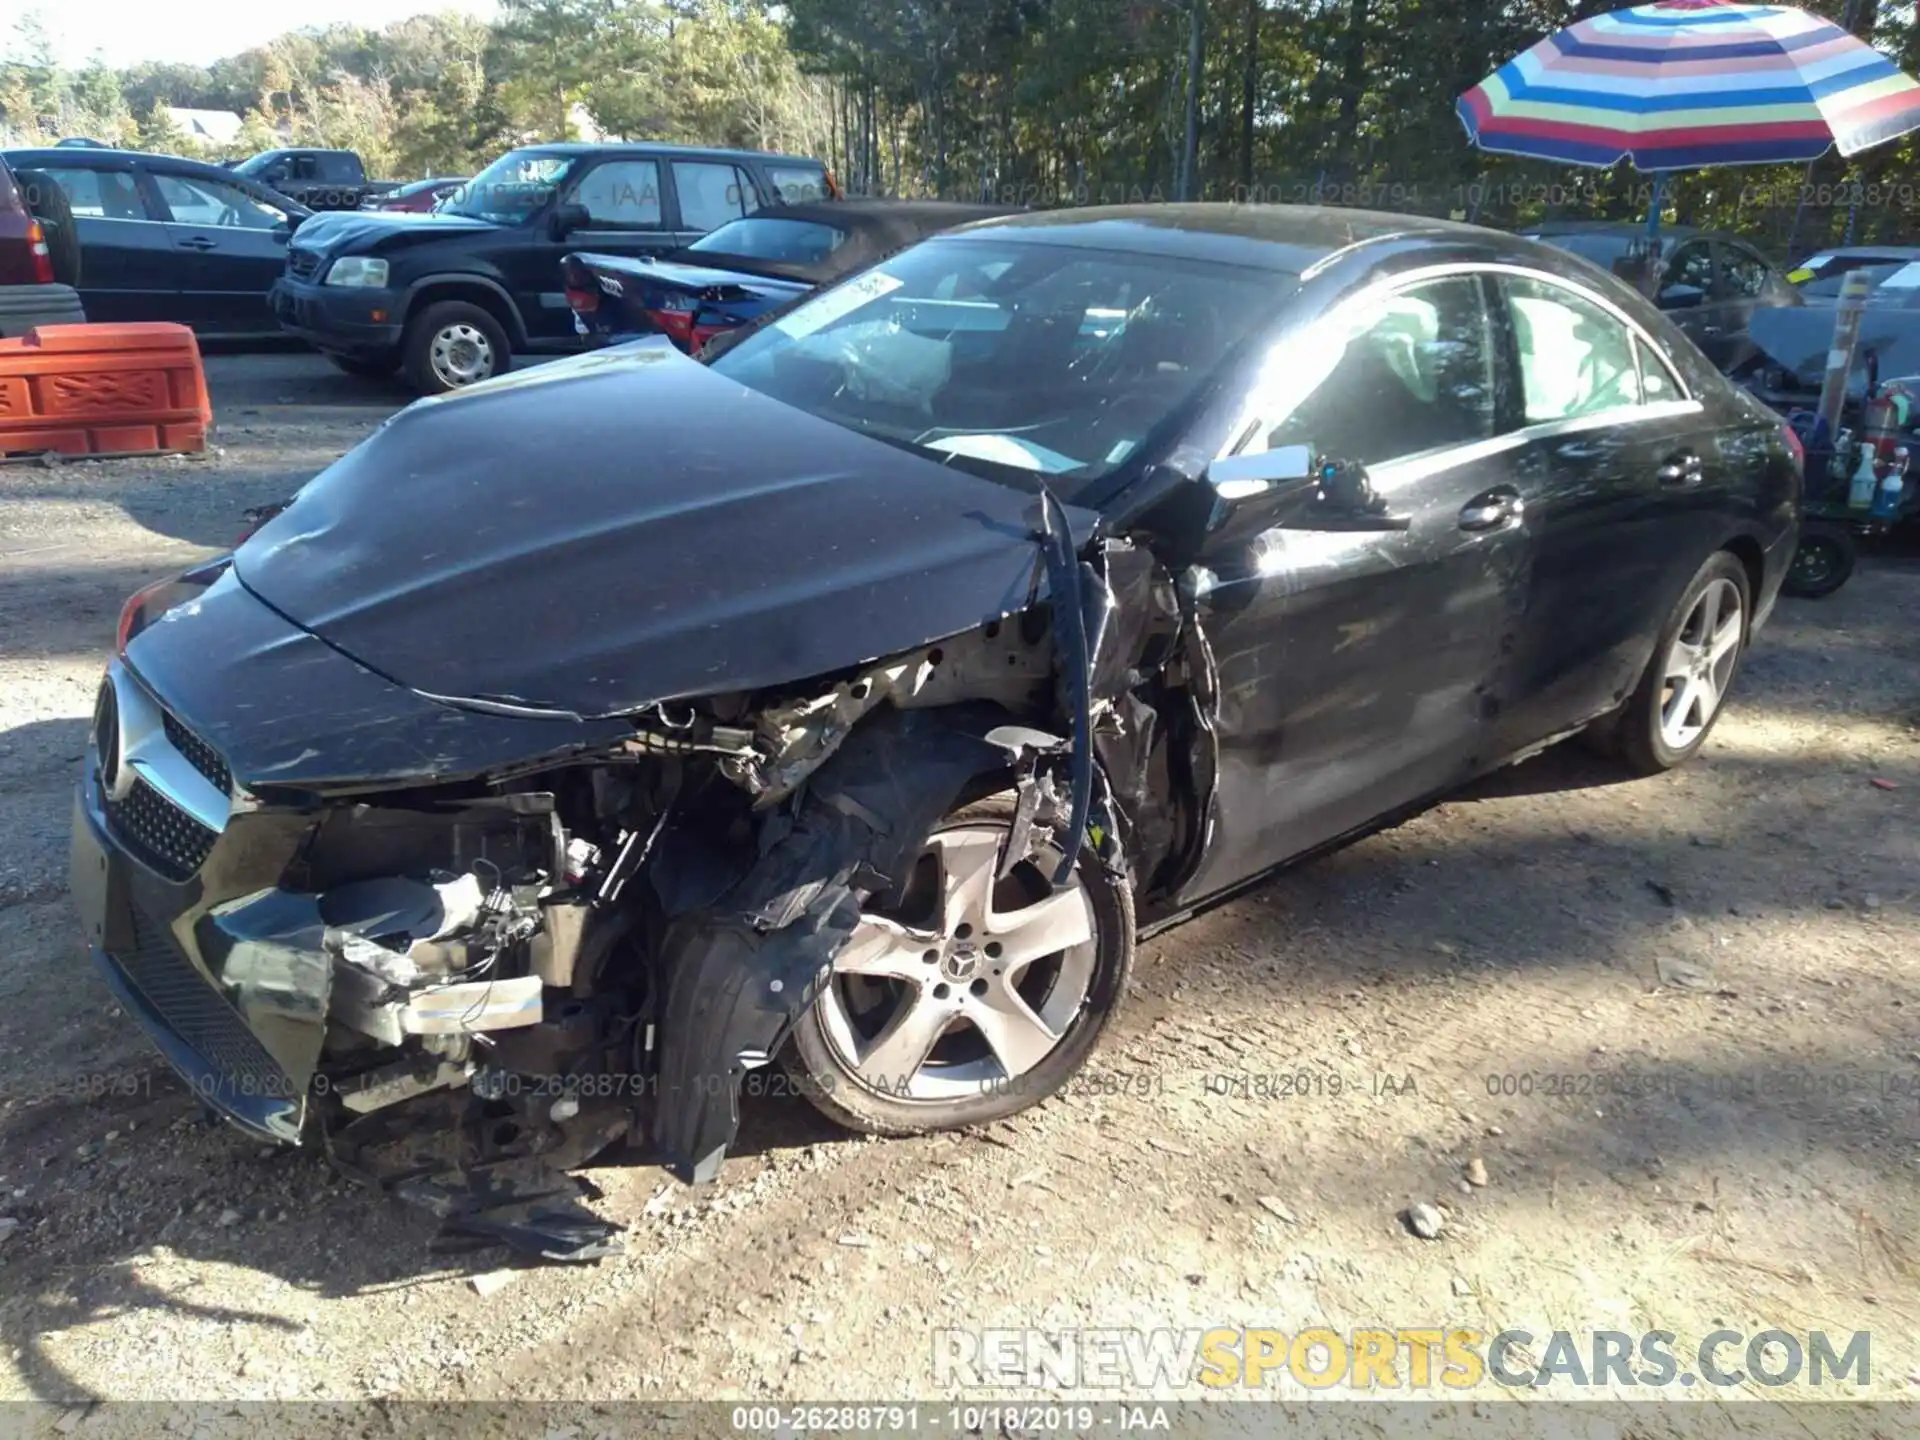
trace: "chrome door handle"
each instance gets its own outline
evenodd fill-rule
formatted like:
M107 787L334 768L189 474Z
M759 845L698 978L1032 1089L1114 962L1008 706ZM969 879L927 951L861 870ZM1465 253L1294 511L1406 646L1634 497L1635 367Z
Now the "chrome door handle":
M1518 520L1524 514L1524 502L1518 493L1508 489L1496 489L1477 496L1462 507L1458 517L1458 528L1472 532L1490 530Z
M1700 456L1690 451L1683 451L1668 457L1655 472L1660 485L1668 487L1685 487L1699 484L1703 478L1703 466Z

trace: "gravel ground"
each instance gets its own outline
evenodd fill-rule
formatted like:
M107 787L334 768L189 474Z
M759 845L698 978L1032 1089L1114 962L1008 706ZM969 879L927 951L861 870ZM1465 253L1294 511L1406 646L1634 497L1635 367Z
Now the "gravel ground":
M212 358L220 447L208 458L0 469L0 1399L779 1399L952 1394L934 1365L940 1327L1419 1326L1676 1332L1684 1348L1712 1329L1872 1332L1872 1375L1820 1393L1882 1399L1915 1393L1920 1201L1920 563L1881 555L1830 601L1782 603L1706 753L1684 773L1629 784L1570 746L1498 775L1412 821L1296 870L1145 945L1128 1006L1071 1094L983 1133L886 1142L847 1139L789 1096L749 1096L741 1145L715 1186L696 1192L618 1159L591 1172L605 1213L633 1227L628 1256L590 1269L515 1269L499 1254L433 1254L430 1222L332 1178L320 1161L209 1127L92 977L63 891L69 788L118 605L127 591L231 540L245 507L280 498L377 424L398 399L299 354ZM1437 1209L1438 1238L1416 1239L1402 1217L1416 1203ZM1734 1396L1811 1395L1804 1380L1778 1391L1750 1382Z

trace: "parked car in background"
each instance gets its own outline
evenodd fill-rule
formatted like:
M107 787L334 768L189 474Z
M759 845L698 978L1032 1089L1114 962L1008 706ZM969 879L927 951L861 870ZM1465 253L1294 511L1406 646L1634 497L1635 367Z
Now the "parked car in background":
M566 352L582 345L562 284L561 259L575 249L635 258L676 251L726 222L782 202L786 192L826 191L822 162L801 157L649 144L553 144L510 151L427 214L367 212L319 215L301 227L272 298L283 328L319 348L349 373L401 374L421 394L442 393L506 371L514 352Z
M1857 268L1898 266L1920 259L1920 247L1886 246L1859 246L1823 250L1805 258L1787 272L1786 278L1805 298L1836 297L1846 275Z
M359 208L363 210L413 212L428 212L469 182L470 177L438 177L406 183L382 194L370 195L363 199Z
M170 321L188 324L202 337L257 336L278 333L265 296L284 266L288 237L309 212L269 189L221 167L177 157L105 149L52 148L7 151L0 155L13 167L51 177L71 209L82 258L79 292L89 318L96 321Z
M87 137L80 137L76 136L63 138L55 142L55 148L92 148L101 149L112 148L103 142Z
M1747 324L1755 311L1799 304L1801 298L1782 272L1748 243L1726 235L1673 225L1660 231L1655 301L1718 368L1728 372L1751 355ZM1644 255L1645 227L1640 223L1567 221L1542 223L1524 230L1524 235L1569 251L1617 275L1637 280L1638 257Z
M1802 285L1804 305L1756 313L1750 322L1754 354L1735 372L1759 396L1777 409L1815 408L1824 382L1834 335L1839 288L1848 273L1863 272L1871 284L1861 318L1849 382L1850 399L1864 399L1869 368L1883 381L1902 379L1920 397L1920 252L1917 248L1908 259L1888 258L1899 251L1873 250L1874 262L1832 270Z
M1009 213L1006 207L935 202L849 199L786 206L735 219L660 260L575 251L563 260L565 292L583 333L602 340L664 332L682 350L694 350L714 336L748 322L941 230Z
M84 322L86 317L77 291L58 277L45 227L29 206L27 195L4 159L0 157L0 338L15 338L40 325Z
M603 1254L610 1226L564 1201L557 1174L630 1137L685 1181L711 1180L734 1142L742 1073L778 1060L799 1092L847 1127L891 1135L987 1124L1048 1098L1082 1069L1126 992L1137 933L1584 728L1638 774L1679 766L1703 747L1794 552L1801 458L1780 418L1727 382L1645 299L1556 249L1480 229L1346 209L1167 205L1022 214L931 238L801 302L705 362L656 344L610 347L400 412L229 554L141 592L125 607L78 781L71 875L95 964L197 1097L268 1143L311 1143L478 1233L564 1259Z
M356 210L369 198L383 195L397 188L397 182L369 181L361 158L354 150L301 148L267 150L232 165L232 172L269 187L311 211Z

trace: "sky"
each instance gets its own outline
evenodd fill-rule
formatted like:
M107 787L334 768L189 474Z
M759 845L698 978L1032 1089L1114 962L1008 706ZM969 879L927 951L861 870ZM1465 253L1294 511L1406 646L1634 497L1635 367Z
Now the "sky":
M269 0L62 0L52 3L28 1L23 10L37 10L64 64L78 68L98 49L114 68L149 60L202 64L249 49L289 30L342 22L377 27L418 14L451 10L489 17L495 10L494 0L297 0L288 6ZM0 49L11 41L10 26L0 20ZM16 14L16 0L0 0L0 14Z

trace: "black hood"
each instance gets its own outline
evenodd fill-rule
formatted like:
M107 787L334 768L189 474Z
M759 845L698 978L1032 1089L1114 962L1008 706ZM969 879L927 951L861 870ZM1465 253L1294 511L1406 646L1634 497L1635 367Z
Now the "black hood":
M1765 362L1782 368L1798 390L1817 391L1823 386L1829 350L1833 341L1836 310L1832 304L1811 303L1805 306L1756 309L1749 322L1749 336ZM1853 368L1849 378L1849 393L1857 399L1864 394L1867 357L1870 351L1876 358L1878 378L1886 380L1920 374L1920 311L1901 305L1870 303L1863 309Z
M931 461L801 412L747 389L654 340L575 358L412 405L310 484L236 553L238 578L268 605L382 675L430 696L499 700L596 716L631 712L653 701L781 685L912 648L1022 609L1041 590L1036 496ZM1076 538L1091 533L1093 515L1069 512Z
M537 719L482 714L434 703L375 674L279 616L246 591L230 568L196 598L167 611L131 640L125 660L165 707L220 754L242 786L314 788L440 782L610 746L632 730L622 722Z
M292 243L298 247L330 254L345 252L368 255L389 252L450 236L491 232L500 228L490 222L451 214L386 211L324 211L313 214L299 225Z

